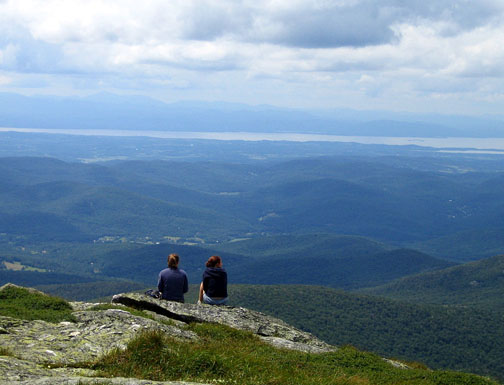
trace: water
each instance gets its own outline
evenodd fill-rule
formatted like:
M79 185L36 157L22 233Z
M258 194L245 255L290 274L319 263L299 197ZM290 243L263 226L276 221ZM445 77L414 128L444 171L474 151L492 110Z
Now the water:
M487 153L504 154L504 138L470 138L458 137L436 138L408 137L353 136L341 136L322 134L288 133L227 132L193 132L171 131L114 130L100 129L43 129L21 128L0 128L0 132L7 132L12 131L19 132L95 136L142 137L148 137L168 139L203 139L233 141L280 141L303 142L350 142L364 144L403 145L412 145L442 149L459 149L452 152Z

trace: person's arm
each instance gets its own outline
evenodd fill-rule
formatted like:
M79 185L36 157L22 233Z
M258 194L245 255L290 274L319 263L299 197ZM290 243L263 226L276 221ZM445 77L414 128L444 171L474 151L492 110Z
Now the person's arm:
M157 285L158 291L162 293L163 289L163 283L162 279L161 274L159 274L158 279L158 283Z
M202 302L203 302L203 281L200 285L199 296L199 301Z
M183 293L187 293L188 291L188 280L187 275L184 275L184 280Z

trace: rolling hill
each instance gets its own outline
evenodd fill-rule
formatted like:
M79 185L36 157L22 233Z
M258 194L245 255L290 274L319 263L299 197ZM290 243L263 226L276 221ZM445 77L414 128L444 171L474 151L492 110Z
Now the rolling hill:
M237 269L233 269L233 281L238 283L261 284L297 284L322 285L349 290L365 287L376 286L394 279L417 273L421 271L431 270L451 265L451 263L433 258L416 251L405 249L399 249L370 255L358 255L336 258L329 254L324 257L320 256L314 257L308 254L304 254L285 256L277 256L260 261L251 261Z
M422 251L430 255L449 259L464 262L486 258L500 254L504 254L504 228L483 228L451 234L443 237L436 238L421 242L411 243L408 247Z
M447 267L453 264L410 249L396 249L388 245L360 237L325 235L314 235L268 237L229 243L225 245L187 245L172 243L149 244L129 243L51 243L28 246L20 240L16 241L20 246L3 247L0 251L0 261L15 262L35 268L31 272L24 270L8 272L12 283L32 281L34 286L40 282L48 283L45 271L67 274L78 274L87 280L96 281L119 279L139 282L147 286L155 286L158 272L165 267L167 255L174 252L181 256L180 267L187 271L191 283L200 282L204 264L210 255L221 254L231 283L252 284L301 284L324 285L338 288L355 289L380 285L404 276ZM28 272L29 278L24 277Z
M234 282L254 284L300 284L323 285L350 290L363 287L376 286L397 278L426 271L444 268L452 265L451 262L440 260L410 249L397 249L385 244L361 237L331 235L327 234L315 235L289 235L264 237L216 245L212 246L219 250L250 256L250 261L232 270Z
M100 273L108 277L120 278L154 285L159 271L165 267L166 257L169 253L176 252L181 256L181 266L188 274L191 283L199 283L206 259L211 255L217 254L222 256L231 283L264 284L301 284L324 285L340 288L354 289L379 285L404 276L451 266L451 262L443 261L415 251L406 249L394 249L363 238L356 237L319 236L277 237L284 240L284 247L267 249L262 254L247 246L252 244L264 246L260 239L232 243L227 245L241 245L228 251L214 249L214 245L201 245L197 246L170 244L135 246L105 253L100 259ZM315 252L311 253L306 249L311 247L310 239L319 242ZM248 248L247 255L242 253ZM273 240L267 239L266 244Z
M376 162L344 158L324 158L279 162L260 162L244 164L197 162L113 162L96 165L69 163L47 158L0 158L0 177L4 182L0 190L0 212L11 215L52 214L60 221L62 230L65 223L94 238L106 235L156 237L170 236L197 237L212 241L263 235L325 233L357 235L408 245L462 232L483 231L504 227L503 192L500 172L455 174L407 169Z
M381 287L366 289L366 293L397 299L414 303L425 303L459 305L484 308L503 311L504 307L504 255L500 255L444 269L407 277L389 283Z
M256 258L267 258L282 255L286 256L294 254L299 255L305 254L310 257L315 257L331 255L334 257L338 257L358 255L369 255L394 249L393 247L384 243L363 237L338 235L332 234L308 234L304 235L288 235L266 236L262 237L238 240L224 243L213 244L212 247L218 250L250 256Z

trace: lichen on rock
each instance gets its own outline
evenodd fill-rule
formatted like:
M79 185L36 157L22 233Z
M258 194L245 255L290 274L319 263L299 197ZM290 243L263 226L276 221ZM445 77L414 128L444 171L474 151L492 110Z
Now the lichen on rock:
M325 352L337 350L336 348L320 340L314 336L293 327L281 320L262 313L241 307L219 306L185 304L153 298L139 293L127 293L113 296L112 302L143 310L148 310L172 319L187 322L211 322L229 326L236 329L249 331L263 338L267 342L275 346L307 352Z
M183 382L161 382L122 378L99 378L94 370L78 368L84 363L94 362L102 356L114 349L124 349L127 345L141 330L158 330L174 338L185 341L193 341L199 337L186 327L188 322L216 323L251 332L273 346L307 352L328 352L336 349L313 336L290 326L281 320L245 308L237 307L184 304L156 299L142 294L134 293L115 295L112 303L120 306L134 308L143 312L145 317L132 314L128 311L116 308L103 310L90 310L96 305L82 302L71 303L76 322L67 322L51 323L40 320L22 320L0 315L0 346L5 355L0 357L0 376L2 385L47 385L78 385L92 384L143 385L159 384L174 385L191 384Z

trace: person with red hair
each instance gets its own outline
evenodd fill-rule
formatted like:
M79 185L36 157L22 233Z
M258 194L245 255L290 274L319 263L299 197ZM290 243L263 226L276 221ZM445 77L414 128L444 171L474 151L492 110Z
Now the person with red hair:
M203 303L211 305L226 305L228 301L227 284L227 273L222 266L222 259L218 256L215 255L210 257L206 263L206 269L203 274L202 281L200 286L199 299L198 303Z

